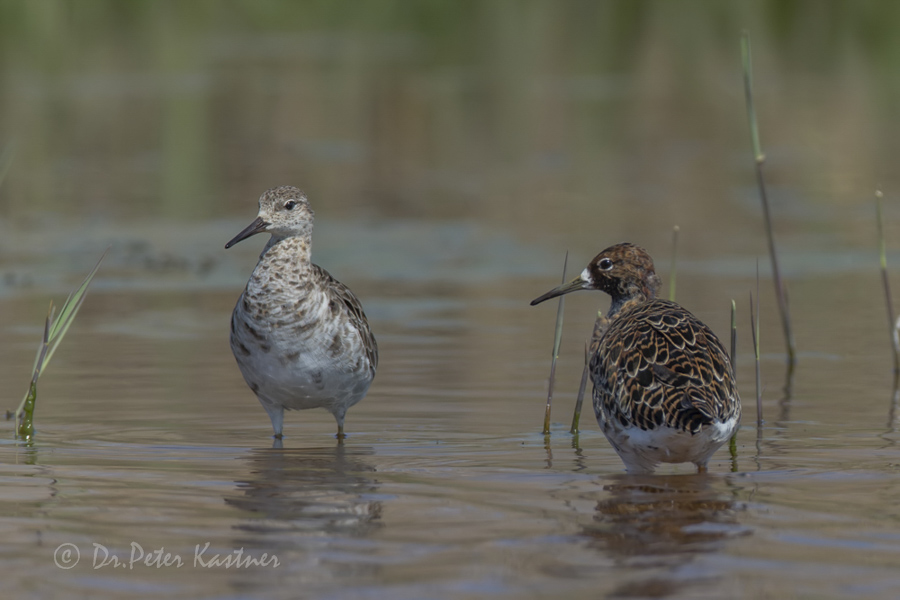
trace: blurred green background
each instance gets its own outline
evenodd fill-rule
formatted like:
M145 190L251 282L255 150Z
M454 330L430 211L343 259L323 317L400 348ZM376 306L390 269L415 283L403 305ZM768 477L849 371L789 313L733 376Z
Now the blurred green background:
M0 217L16 219L41 211L73 216L209 218L247 214L263 189L290 182L308 190L314 206L335 217L473 219L529 232L587 235L607 227L621 238L646 230L660 236L676 222L709 220L729 228L732 217L757 219L753 197L738 41L743 29L751 31L762 139L776 196L794 195L815 206L870 201L874 186L896 187L900 66L900 4L890 1L618 1L408 0L278 2L270 0L225 1L1 0L0 11L0 143L15 146L14 161L0 191ZM636 203L649 213L640 223L622 206Z

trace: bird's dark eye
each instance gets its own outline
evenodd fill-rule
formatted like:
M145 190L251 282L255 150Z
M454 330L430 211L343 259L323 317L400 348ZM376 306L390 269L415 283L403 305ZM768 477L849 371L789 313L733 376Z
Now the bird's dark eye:
M284 208L287 210L291 210L295 207L297 203L293 200L289 200L284 204Z
M604 258L600 260L598 267L602 270L606 271L612 269L614 263L608 258Z

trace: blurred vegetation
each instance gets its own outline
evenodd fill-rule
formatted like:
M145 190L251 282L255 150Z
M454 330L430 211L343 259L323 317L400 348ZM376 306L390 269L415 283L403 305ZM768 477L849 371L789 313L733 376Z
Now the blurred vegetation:
M0 195L0 216L36 211L179 217L242 211L265 187L290 181L324 193L347 212L362 204L380 213L416 216L425 210L454 215L506 216L518 204L545 201L550 189L580 198L598 189L614 191L618 154L654 152L663 140L706 135L743 135L740 105L722 101L740 94L738 41L741 29L752 30L761 82L760 107L762 122L806 144L843 144L845 154L866 146L875 135L890 151L900 138L895 125L883 132L850 117L832 139L821 140L821 117L842 103L857 102L853 118L875 109L879 124L900 108L900 3L890 1L748 0L744 1L556 0L382 0L378 1L172 0L0 0L0 145L18 141L17 166ZM805 91L794 85L816 77L825 79ZM812 181L808 185L847 187L846 181ZM842 90L831 100L819 97L829 86Z

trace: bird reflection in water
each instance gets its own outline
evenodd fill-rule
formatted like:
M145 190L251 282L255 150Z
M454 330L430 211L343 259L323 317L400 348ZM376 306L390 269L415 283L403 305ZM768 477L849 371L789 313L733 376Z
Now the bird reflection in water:
M613 593L613 597L664 598L704 582L695 575L690 577L679 575L678 569L694 560L697 556L720 551L729 538L751 534L750 529L738 523L738 514L744 507L727 492L712 487L710 477L694 475L645 476L622 475L613 483L604 487L607 496L597 502L593 523L585 527L584 534L590 538L589 545L613 559L616 566L637 569L639 576L623 584Z
M375 469L363 460L372 454L371 449L347 448L343 443L330 448L310 449L257 449L250 452L249 460L251 472L249 480L236 482L238 495L224 498L227 504L255 514L253 518L235 528L256 533L279 532L304 532L312 534L329 534L341 536L365 536L373 529L379 527L382 508L381 502L370 497L377 491L378 484L374 477Z

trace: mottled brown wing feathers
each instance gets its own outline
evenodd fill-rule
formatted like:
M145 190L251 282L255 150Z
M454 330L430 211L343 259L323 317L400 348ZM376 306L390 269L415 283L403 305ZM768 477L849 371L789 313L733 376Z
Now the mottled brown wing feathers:
M662 300L653 300L619 315L610 325L600 343L600 351L592 357L591 367L595 388L595 408L603 410L609 419L618 419L623 426L633 424L645 429L654 429L664 424L696 432L704 425L727 418L733 414L737 395L732 376L731 364L723 347L711 330L678 304Z
M354 327L361 335L371 367L373 371L377 368L378 358L378 350L376 342L360 302L350 289L332 276L324 269L312 263L311 267L316 272L317 276L322 282L336 309L344 310Z

